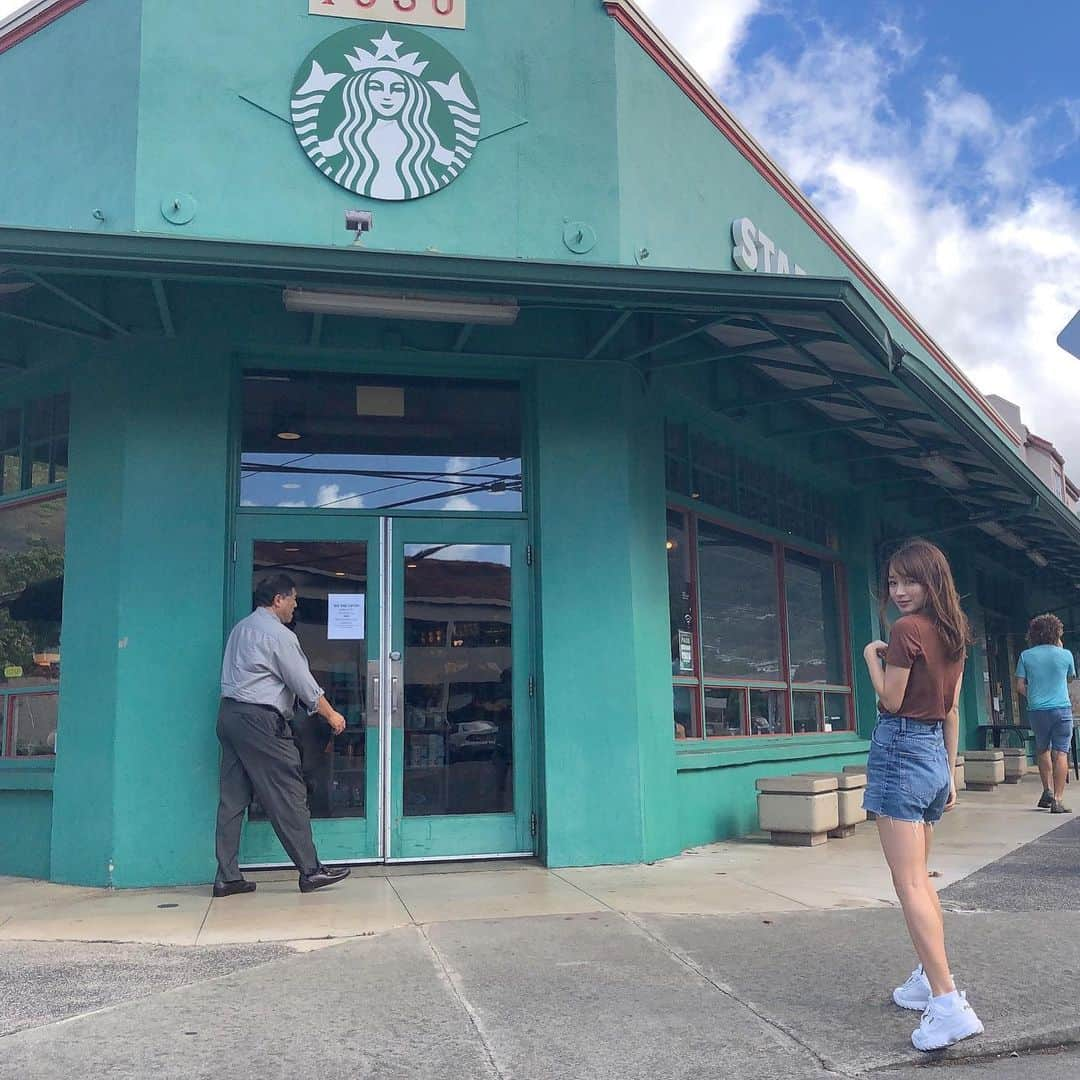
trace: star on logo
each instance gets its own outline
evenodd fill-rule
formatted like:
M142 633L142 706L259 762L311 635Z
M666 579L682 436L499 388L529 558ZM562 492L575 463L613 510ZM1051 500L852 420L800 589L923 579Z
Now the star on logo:
M398 49L402 46L403 42L394 40L387 30L381 39L372 39L372 44L376 46L376 50L375 59L389 58L395 60L399 60Z

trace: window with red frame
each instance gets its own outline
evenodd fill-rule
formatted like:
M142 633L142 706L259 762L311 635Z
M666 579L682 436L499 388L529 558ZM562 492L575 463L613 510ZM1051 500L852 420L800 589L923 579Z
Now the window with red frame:
M743 532L699 514L672 507L668 512L667 544L675 738L686 740L849 731L853 726L851 679L845 632L846 613L841 569L836 560L784 543Z

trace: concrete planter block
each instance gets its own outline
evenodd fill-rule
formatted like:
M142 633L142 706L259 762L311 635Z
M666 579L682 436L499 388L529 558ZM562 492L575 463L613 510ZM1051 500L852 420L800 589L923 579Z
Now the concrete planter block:
M1005 783L1012 784L1018 783L1028 771L1027 753L1025 748L1005 748L1001 751L1004 755L1005 775Z
M758 792L766 794L813 795L838 790L837 774L833 773L807 773L757 778L756 785Z
M838 827L829 832L829 838L842 839L854 835L856 825L867 820L867 813L862 806L863 793L866 785L866 775L864 770L838 773L803 773L799 776L829 778L835 779L837 783Z
M1003 751L999 750L965 751L965 780L967 790L992 791L997 785L1005 782L1005 756Z
M965 760L963 756L957 755L954 768L954 782L957 792L965 790Z
M758 803L760 829L772 833L772 843L786 845L812 846L826 842L829 832L839 827L839 805L834 781L833 789L811 794L759 792Z

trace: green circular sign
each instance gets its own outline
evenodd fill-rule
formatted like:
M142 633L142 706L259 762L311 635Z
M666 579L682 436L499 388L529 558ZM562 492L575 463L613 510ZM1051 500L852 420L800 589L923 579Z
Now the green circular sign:
M480 136L480 107L473 82L453 55L432 39L409 28L361 24L332 35L311 52L297 72L291 98L291 121L302 148L319 170L343 188L374 199L400 201L427 196L451 184L469 163Z

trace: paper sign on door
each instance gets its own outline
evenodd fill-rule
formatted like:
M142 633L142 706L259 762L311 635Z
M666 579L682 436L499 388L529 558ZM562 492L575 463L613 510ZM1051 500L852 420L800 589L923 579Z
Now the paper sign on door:
M328 594L328 613L327 636L329 640L363 640L365 636L365 594Z

